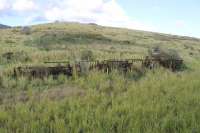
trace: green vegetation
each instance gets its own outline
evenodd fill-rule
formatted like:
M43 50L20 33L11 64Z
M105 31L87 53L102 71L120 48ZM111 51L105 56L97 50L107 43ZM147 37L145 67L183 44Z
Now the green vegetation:
M57 133L73 132L82 133L92 132L103 133L117 132L160 133L186 133L191 132L196 133L200 132L200 59L200 40L195 38L183 37L124 29L121 29L74 23L57 23L55 24L49 24L32 26L29 33L25 34L21 32L23 28L18 27L16 28L0 30L0 95L0 132L5 133L44 133L48 132ZM101 60L106 59L117 59L144 58L148 53L148 49L159 45L163 49L172 49L178 51L187 68L186 70L174 73L162 68L157 69L152 71L148 70L140 73L134 71L124 75L115 71L110 74L94 71L82 76L65 77L61 75L56 79L50 76L43 79L27 79L27 77L13 77L13 68L18 66L35 65L46 65L42 62L49 61L72 61L83 59L92 60L97 59Z
M94 61L95 59L93 52L89 50L84 50L86 51L82 51L81 58L81 60Z

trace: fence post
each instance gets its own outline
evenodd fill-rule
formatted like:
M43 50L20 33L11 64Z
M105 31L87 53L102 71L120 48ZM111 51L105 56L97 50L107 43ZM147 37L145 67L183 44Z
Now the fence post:
M77 78L77 74L76 65L77 64L73 63L72 68L72 77L75 81Z

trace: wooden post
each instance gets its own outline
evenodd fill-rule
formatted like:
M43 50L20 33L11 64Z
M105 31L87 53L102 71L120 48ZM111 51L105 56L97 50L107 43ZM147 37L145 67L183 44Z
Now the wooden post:
M77 64L73 63L72 70L72 76L75 81L77 78L77 74L76 65Z

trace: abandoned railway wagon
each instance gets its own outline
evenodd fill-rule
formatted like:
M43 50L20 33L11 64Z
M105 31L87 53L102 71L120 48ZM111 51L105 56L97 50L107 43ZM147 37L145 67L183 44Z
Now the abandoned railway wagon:
M158 47L156 47L154 48L150 50L149 49L149 54L146 58L144 62L144 66L145 66L151 69L157 67L157 66L161 66L165 68L172 69L170 70L175 71L180 70L183 65L183 60L178 53L174 50L162 50Z
M20 67L14 68L14 74L16 77L19 76L26 76L36 78L41 78L46 77L51 75L55 77L56 77L62 74L68 76L72 76L74 72L75 73L79 75L86 73L90 72L88 71L96 70L104 72L109 73L113 70L116 69L124 73L125 73L131 70L133 65L133 61L127 60L105 60L103 61L80 61L72 64L68 63L64 65L62 65L60 64L64 62L44 62L47 63L51 63L58 64L55 66L50 66L52 67L46 66L32 66Z
M84 73L88 73L89 71L96 70L104 72L109 73L113 70L117 70L123 73L125 73L129 72L133 70L137 70L135 66L135 63L140 63L141 65L141 69L154 69L160 66L171 70L174 71L180 70L183 64L183 61L181 57L174 51L170 51L166 52L159 49L159 48L155 48L150 51L149 50L149 55L144 59L132 59L118 60L112 59L108 60L96 61L79 61L74 63L64 62L46 62L44 63L49 63L58 64L55 66L43 66L23 67L18 67L14 69L14 75L17 76L24 75L22 76L27 76L35 78L41 78L46 77L51 75L55 77L62 74L68 76L72 76L74 72L75 73L79 75L83 74ZM65 63L65 66L60 64Z
M72 67L70 66L62 66L50 67L34 66L32 67L18 67L14 69L14 75L15 77L22 76L26 76L36 78L41 78L46 77L52 75L56 77L57 76L61 75L61 74L69 76L72 76Z

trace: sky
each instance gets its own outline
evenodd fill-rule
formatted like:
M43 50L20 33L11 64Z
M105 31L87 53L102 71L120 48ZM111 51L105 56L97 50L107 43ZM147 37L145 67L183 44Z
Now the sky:
M118 27L156 32L187 36L196 37L200 38L200 1L198 0L0 0L0 23L13 26L26 25L30 25L50 22L59 21L75 22L88 23L96 23L100 25Z

